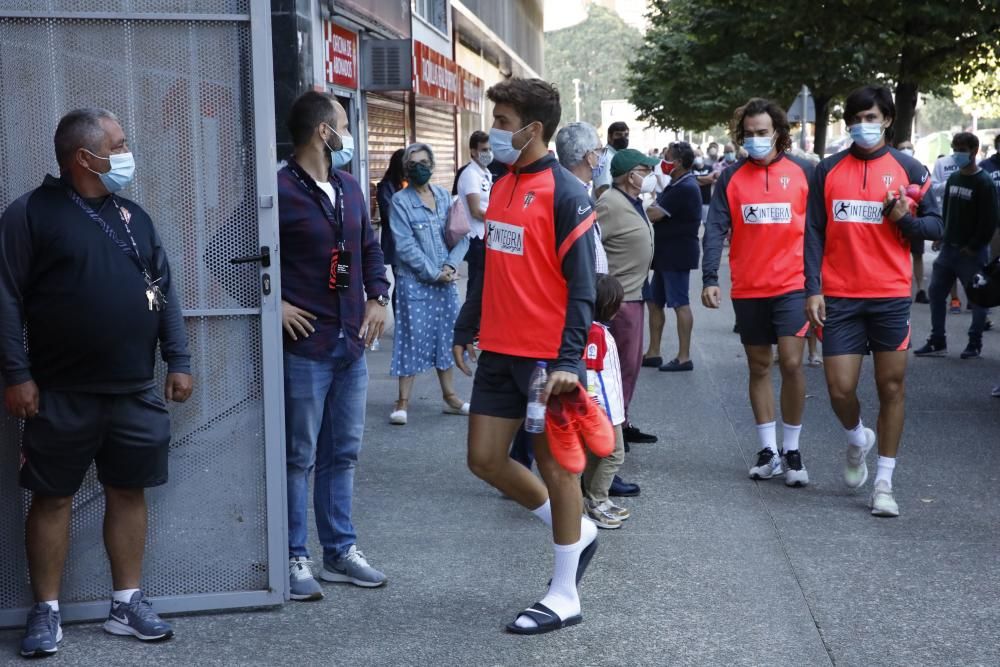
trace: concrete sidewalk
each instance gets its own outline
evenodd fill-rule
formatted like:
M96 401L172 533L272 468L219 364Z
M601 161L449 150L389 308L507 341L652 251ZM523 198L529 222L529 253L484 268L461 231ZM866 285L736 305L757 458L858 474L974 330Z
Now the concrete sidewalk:
M326 599L317 603L290 603L279 609L174 618L177 638L158 646L105 635L97 624L71 625L52 664L83 665L686 665L1000 665L1000 534L1000 400L988 397L990 386L1000 381L1000 333L986 333L983 360L959 361L969 314L948 317L953 353L947 359L912 359L908 380L907 422L895 483L902 514L899 519L873 519L864 506L872 484L853 492L841 483L845 438L830 409L821 370L807 369L809 395L801 446L812 485L790 490L779 480L755 483L746 474L758 445L745 390L745 361L728 303L716 313L695 305L695 372L675 375L644 368L632 410L634 422L661 437L657 445L633 445L622 476L642 485L642 496L626 500L634 515L621 530L600 533L601 546L581 588L585 621L579 626L540 637L515 637L502 632L515 613L543 596L551 565L550 538L540 521L472 476L465 467L466 418L445 416L433 373L418 378L408 427L387 425L397 385L388 375L391 341L369 356L371 382L366 443L356 481L356 517L362 550L391 580L381 591L325 584ZM861 388L865 423L874 426L876 404L868 359ZM0 632L0 664L15 663L19 632ZM922 341L929 327L928 307L917 305L913 309L914 341ZM670 314L664 351L671 354L676 341ZM458 389L468 397L472 382L462 377Z

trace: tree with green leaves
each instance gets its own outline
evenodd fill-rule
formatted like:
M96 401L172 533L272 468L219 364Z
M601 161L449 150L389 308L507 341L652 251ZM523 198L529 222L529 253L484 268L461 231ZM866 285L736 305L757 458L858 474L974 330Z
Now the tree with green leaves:
M932 0L775 0L751 9L736 0L654 0L644 49L630 62L628 79L632 102L660 127L700 129L725 120L735 107L756 95L789 103L803 83L811 88L816 102L816 152L822 155L831 104L862 84L880 82L896 86L897 140L908 139L918 92L936 92L987 67L984 58L1000 34L1000 4L992 0L952 0L946 4Z
M545 33L545 77L555 83L560 93L564 123L574 120L574 79L580 79L580 119L597 127L601 125L601 100L626 99L629 91L624 83L627 63L643 45L641 33L624 22L618 15L602 6L594 4L589 7L587 19L579 24L560 30Z

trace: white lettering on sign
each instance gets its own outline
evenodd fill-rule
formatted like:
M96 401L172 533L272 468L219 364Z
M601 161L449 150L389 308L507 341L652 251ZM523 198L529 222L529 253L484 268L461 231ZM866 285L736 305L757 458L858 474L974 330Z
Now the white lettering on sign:
M425 58L422 62L422 78L427 84L437 86L445 89L451 92L457 92L458 87L457 83L457 75L439 64L430 60Z
M490 220L486 222L488 226L487 237L487 247L496 251L508 254L519 255L523 256L524 252L523 239L524 231L523 227L508 224Z
M872 224L883 224L883 204L879 201L847 200L834 199L832 203L831 215L833 220L837 222Z
M764 203L762 204L747 204L742 206L742 210L743 220L745 224L790 224L792 218L791 203Z

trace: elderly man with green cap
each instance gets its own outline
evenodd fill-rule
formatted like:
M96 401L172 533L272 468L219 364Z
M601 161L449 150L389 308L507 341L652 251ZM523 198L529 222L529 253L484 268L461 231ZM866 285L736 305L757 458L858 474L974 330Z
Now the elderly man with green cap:
M621 365L626 421L623 431L626 443L655 442L657 437L642 432L628 420L629 407L643 358L644 316L642 291L653 257L653 229L644 211L640 195L653 192L656 182L653 169L660 161L632 148L616 151L609 168L613 186L604 191L597 203L596 212L608 261L609 273L622 284L625 294L621 308L610 325L612 335L616 341ZM617 489L622 495L639 495L638 485L626 485L635 488Z

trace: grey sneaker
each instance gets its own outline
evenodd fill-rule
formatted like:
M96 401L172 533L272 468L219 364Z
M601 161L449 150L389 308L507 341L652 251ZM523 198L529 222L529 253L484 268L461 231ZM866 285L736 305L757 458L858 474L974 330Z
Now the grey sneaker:
M607 511L623 522L629 518L630 518L630 510L616 504L609 499L605 504L607 507Z
M132 635L143 641L153 641L167 639L173 637L173 631L170 625L161 619L152 609L151 604L145 596L142 591L135 591L128 603L112 601L109 616L103 627L106 632L116 635Z
M846 458L846 466L844 472L844 480L846 485L851 488L857 488L863 485L868 479L868 471L865 459L868 453L874 445L876 441L875 433L869 428L864 428L866 442L864 447L860 447L848 444Z
M384 585L388 578L381 572L370 565L361 551L357 549L356 545L352 545L344 555L336 559L324 557L324 565L319 577L325 582L350 583L358 586L372 588Z
M25 657L41 657L55 654L58 649L57 643L62 640L63 636L60 624L60 613L47 604L43 602L34 605L29 611L26 622L26 629L21 644L20 654Z
M321 587L315 579L309 566L312 562L304 556L289 558L289 583L290 599L298 601L313 601L322 599L323 595Z
M611 514L606 503L596 504L590 501L586 501L584 507L586 516L600 529L617 529L621 527L622 523L621 519Z
M869 504L872 516L887 517L899 517L899 512L898 504L895 501L891 487L888 482L881 480L875 483Z

